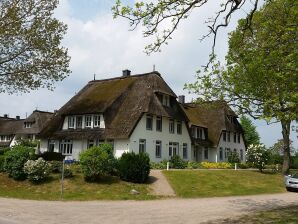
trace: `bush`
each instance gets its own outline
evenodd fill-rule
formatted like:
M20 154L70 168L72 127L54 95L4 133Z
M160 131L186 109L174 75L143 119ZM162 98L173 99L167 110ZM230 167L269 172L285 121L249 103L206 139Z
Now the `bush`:
M105 148L106 147L99 146L97 147L92 147L81 153L80 154L80 163L85 180L90 181L95 181L99 179L103 176L104 176L108 175L111 171L111 156Z
M170 167L176 169L185 169L187 166L187 162L184 161L184 159L183 161L179 155L174 155L176 156L172 156L172 158L170 160Z
M269 164L273 164L271 165L278 164L283 164L283 157L282 155L270 153L270 157L268 163Z
M228 158L228 162L231 163L240 163L241 162L239 156L237 152L231 152L230 154L229 152Z
M217 162L219 163L211 162L201 162L201 166L204 168L209 169L230 169L232 168L232 164L225 162Z
M62 155L62 153L54 152L45 152L41 154L40 157L42 157L44 160L49 161L63 161L63 160L65 156Z
M238 168L241 169L246 169L250 168L250 164L248 163L241 163L237 164Z
M17 145L20 146L35 148L39 145L39 141L38 140L24 139L20 139L18 140L17 141Z
M0 173L6 171L4 170L5 156L4 155L0 155Z
M129 153L124 153L119 160L119 171L120 177L121 179L129 182L138 183L142 183L146 182L149 176L150 170L150 160L148 154L144 153L136 154L133 152Z
M153 162L150 163L150 168L153 169L166 169L167 167L167 163L168 161L167 160L163 160L163 161L157 163Z
M9 151L5 153L5 157L6 157L4 165L4 170L8 173L10 178L11 177L17 180L22 180L26 179L26 174L24 171L24 164L29 160L35 159L37 157L34 153L35 149L30 147L20 146L15 146Z
M190 169L195 169L202 168L200 163L196 162L189 161L187 164L187 168Z
M36 159L38 160L28 160L24 165L24 172L26 173L29 180L30 181L36 183L38 183L43 181L49 177L51 170L50 164L41 158Z
M247 150L247 157L246 155L247 162L251 163L257 168L262 172L262 171L268 163L269 162L270 154L270 153L263 144L258 144L260 145L250 145Z
M49 162L51 166L51 172L54 173L61 173L62 167L62 162L60 161L51 161Z
M5 154L6 152L10 151L10 148L0 148L0 156Z
M71 169L71 165L65 165L64 168L64 178L69 178L73 177L73 173ZM61 171L62 173L62 168Z

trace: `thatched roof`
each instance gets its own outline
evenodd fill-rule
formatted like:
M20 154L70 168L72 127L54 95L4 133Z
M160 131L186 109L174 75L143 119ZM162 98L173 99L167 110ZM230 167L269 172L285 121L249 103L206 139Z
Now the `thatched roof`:
M175 94L162 78L158 72L154 72L144 74L101 80L90 81L87 85L68 102L55 114L40 135L43 138L69 138L78 139L95 138L104 139L127 138L130 136L137 123L144 113L150 113L156 115L169 117L181 120L185 120L185 116L183 116L183 112L177 102ZM90 114L103 113L105 121L105 130L98 129L78 130L62 130L62 126L65 116L69 115ZM158 98L159 93L170 95L172 104L171 108L162 105Z
M208 128L208 138L212 143L214 147L218 147L217 146L223 130L234 132L242 132L242 128L236 118L237 116L232 109L228 106L226 102L220 101L214 101L214 102L192 103L183 104L184 111L188 118L191 125L199 126ZM229 121L228 116L234 116L234 124Z
M5 135L26 134L37 134L43 129L46 124L46 123L53 115L53 113L36 110L27 118L25 119L0 118L0 135ZM31 128L25 128L24 125L25 122L28 122L32 123L32 124Z

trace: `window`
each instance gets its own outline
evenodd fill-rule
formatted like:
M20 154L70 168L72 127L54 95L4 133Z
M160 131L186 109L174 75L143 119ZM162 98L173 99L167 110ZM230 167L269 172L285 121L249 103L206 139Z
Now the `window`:
M48 152L54 152L55 146L55 140L49 140L48 145Z
M240 149L240 159L242 162L244 158L243 155L243 149Z
M238 142L237 141L237 134L238 133L234 132L234 143Z
M187 159L188 157L187 143L183 143L183 159Z
M182 134L182 124L179 120L177 123L177 134Z
M241 138L241 134L239 132L238 135L238 143L240 143L240 139L241 139L240 136Z
M147 115L146 118L146 129L148 130L152 130L153 123L153 119L152 115Z
M204 151L204 159L208 160L209 156L209 152L208 148L205 148Z
M146 140L144 139L140 139L139 142L139 153L145 153L146 151Z
M230 142L230 132L228 130L227 135L227 141Z
M156 146L155 151L156 158L161 158L161 141L157 140L156 142Z
M234 148L234 153L237 153L237 149Z
M82 123L83 121L83 117L81 116L77 116L76 119L76 127L77 129L81 129L83 127Z
M59 148L61 153L64 155L71 155L72 153L72 149L73 145L72 140L62 140L60 143L60 148Z
M170 133L174 133L174 121L175 120L171 119L169 121L169 131Z
M226 141L226 131L224 131L222 132L223 136L223 141Z
M105 141L103 140L98 140L97 145L99 146L105 144Z
M230 153L230 148L225 148L225 158L229 158L228 157Z
M27 128L31 128L32 124L31 122L24 122L24 127Z
M170 97L167 95L163 95L163 102L162 102L164 106L170 106Z
M85 127L90 128L92 127L92 116L90 115L86 115L85 118Z
M191 130L193 139L194 138L196 138L196 127L192 127Z
M223 160L223 149L224 148L220 147L219 156L220 160Z
M94 125L92 126L96 127L100 127L100 115L94 115Z
M178 155L179 145L177 142L169 142L169 156L171 157L177 155Z
M73 116L69 116L68 119L68 128L70 129L74 129L75 127L75 117Z
M5 136L3 134L1 137L1 141L5 141Z
M198 138L200 139L204 139L204 129L202 128L198 128Z
M91 147L95 146L95 141L93 139L89 139L87 143L87 148L91 148Z
M156 118L156 131L162 131L162 117L158 116Z

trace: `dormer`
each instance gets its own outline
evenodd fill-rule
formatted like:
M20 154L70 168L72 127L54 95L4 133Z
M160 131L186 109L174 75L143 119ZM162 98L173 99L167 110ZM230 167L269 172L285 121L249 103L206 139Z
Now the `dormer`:
M31 128L33 124L33 122L29 122L27 121L25 122L24 123L24 128Z
M65 116L65 117L62 129L65 130L72 130L91 129L101 129L105 128L105 124L103 114L87 114L83 115L69 115Z
M208 132L207 128L205 128L197 126L192 125L191 128L191 132L192 138L197 139L203 140L207 140L208 138Z

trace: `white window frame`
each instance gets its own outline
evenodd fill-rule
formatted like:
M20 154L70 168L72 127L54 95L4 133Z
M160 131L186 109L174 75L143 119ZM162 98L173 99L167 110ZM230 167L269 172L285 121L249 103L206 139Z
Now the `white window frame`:
M169 156L171 157L177 155L179 155L179 143L177 142L169 142Z
M84 117L79 115L80 116L76 116L76 129L82 129L83 127L83 121ZM80 123L79 120L79 119L81 119Z
M174 119L169 119L169 133L174 134L175 132L175 123Z
M146 130L153 130L153 116L151 114L147 114L146 117Z
M101 118L100 120L100 115L94 115L93 118L93 127L100 127L100 122Z
M155 149L155 157L157 158L161 158L162 156L162 141L158 140L156 140Z
M139 139L139 153L145 153L146 151L146 139Z
M85 115L85 128L92 128L92 117L94 116L90 115ZM89 119L90 117L90 121ZM90 126L89 124L90 122Z
M68 129L75 129L75 119L76 121L75 117L76 116L68 116Z
M71 140L67 140L63 139L65 140L61 140L59 147L59 151L63 154L61 155L72 155L73 149L73 141Z
M175 122L177 123L177 134L182 134L182 122L180 121ZM179 127L180 125L180 129Z
M156 131L162 132L162 117L161 116L157 116L156 119ZM161 125L158 125L159 124Z
M183 151L182 149L183 153L183 159L187 159L188 157L188 147L187 143L183 143L183 147L182 145Z

